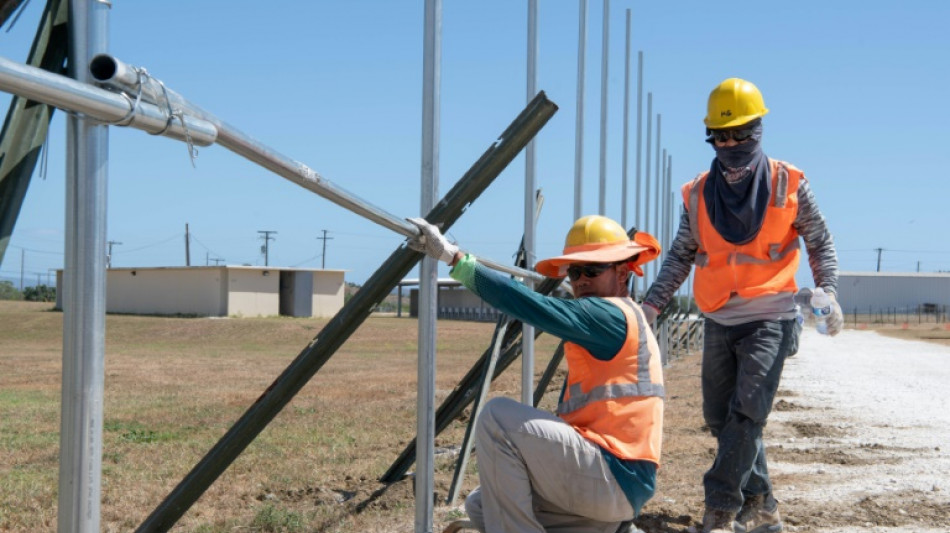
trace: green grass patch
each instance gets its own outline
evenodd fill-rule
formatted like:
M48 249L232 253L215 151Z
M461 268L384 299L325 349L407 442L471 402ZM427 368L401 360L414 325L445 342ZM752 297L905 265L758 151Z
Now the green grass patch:
M105 422L103 426L104 432L117 433L119 438L123 441L133 443L151 443L172 441L182 438L177 432L165 430L158 431L144 427L142 424L134 421L120 421L112 420Z
M304 517L300 514L289 510L283 509L268 503L263 506L256 514L251 524L252 529L263 532L272 533L291 533L305 530Z

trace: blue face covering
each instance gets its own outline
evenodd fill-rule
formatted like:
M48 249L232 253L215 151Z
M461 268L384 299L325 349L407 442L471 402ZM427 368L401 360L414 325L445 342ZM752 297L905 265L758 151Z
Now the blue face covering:
M761 228L771 194L771 175L769 162L760 145L762 127L760 122L754 126L756 130L751 139L743 143L729 147L718 147L713 144L717 156L712 162L703 193L708 215L717 232L727 241L734 244L744 244L754 239ZM724 170L732 171L748 168L748 174L737 181L727 182L724 175Z
M751 129L752 133L751 137L748 141L732 146L716 146L711 138L706 140L713 146L716 153L716 157L725 168L732 170L749 166L752 161L758 156L761 150L760 145L763 130L761 119L756 120L744 126L744 129Z
M736 169L749 166L751 163L761 151L760 143L753 138L743 143L732 146L714 146L716 154L716 158L722 166L728 169Z

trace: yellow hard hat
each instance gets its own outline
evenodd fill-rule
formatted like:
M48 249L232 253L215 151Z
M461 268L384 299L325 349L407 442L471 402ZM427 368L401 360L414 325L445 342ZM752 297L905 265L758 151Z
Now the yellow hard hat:
M708 101L707 112L704 122L708 129L722 129L740 126L765 115L769 111L765 106L762 95L758 88L750 82L737 78L728 78L711 91Z
M639 266L658 257L660 250L659 244L653 236L643 232L637 232L632 240L628 236L626 231L614 220L598 215L589 215L579 219L573 224L566 237L563 255L541 261L536 264L536 270L543 275L554 278L566 276L567 267L574 263L582 263L586 262L605 263L619 262L637 255L636 259L629 261L628 266L638 275L643 275Z

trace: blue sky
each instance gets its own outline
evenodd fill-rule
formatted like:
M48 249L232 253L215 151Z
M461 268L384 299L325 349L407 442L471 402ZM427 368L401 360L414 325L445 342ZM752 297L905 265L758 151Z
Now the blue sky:
M805 171L836 239L842 271L874 271L882 247L881 269L897 272L950 270L950 245L945 241L948 152L950 2L802 1L793 3L639 2L614 0L610 5L606 215L620 220L626 9L632 12L628 222L634 214L637 51L644 53L644 97L652 91L654 113L662 114L662 145L672 156L674 189L707 167L713 152L702 140L707 93L725 77L743 77L758 84L771 111L765 119L763 145L768 155L790 161ZM142 67L187 99L284 155L305 163L335 185L399 217L418 216L420 208L423 1L357 1L261 2L112 1L109 51L125 62ZM323 230L328 231L325 267L348 270L347 281L365 282L403 238L217 146L201 147L193 169L185 144L116 126L110 129L108 239L114 241L113 267L185 265L184 225L191 227L191 263L264 264L259 230L277 231L270 245L270 265L320 268ZM527 2L508 0L443 3L440 195L446 192L525 106ZM539 1L538 86L561 108L537 138L537 184L546 196L537 231L537 256L558 254L573 216L578 10L577 1ZM0 271L0 276L19 282L22 261L27 286L47 279L49 270L63 265L65 121L58 112L50 132L47 175L34 177ZM522 236L525 162L521 155L449 232L465 249L507 263ZM584 149L584 212L595 213L598 209L602 1L589 1ZM43 3L33 0L13 28L0 33L0 55L21 62L26 57ZM10 97L0 94L0 109L7 110ZM811 284L804 262L799 281Z

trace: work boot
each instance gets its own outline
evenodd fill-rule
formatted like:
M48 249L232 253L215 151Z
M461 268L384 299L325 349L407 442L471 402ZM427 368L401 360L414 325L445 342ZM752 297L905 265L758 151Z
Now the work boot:
M735 533L777 533L782 531L783 527L777 507L777 502L765 495L756 495L747 498L735 519Z
M735 533L734 524L736 517L736 513L723 510L708 508L707 506L703 518L703 526L702 533Z

